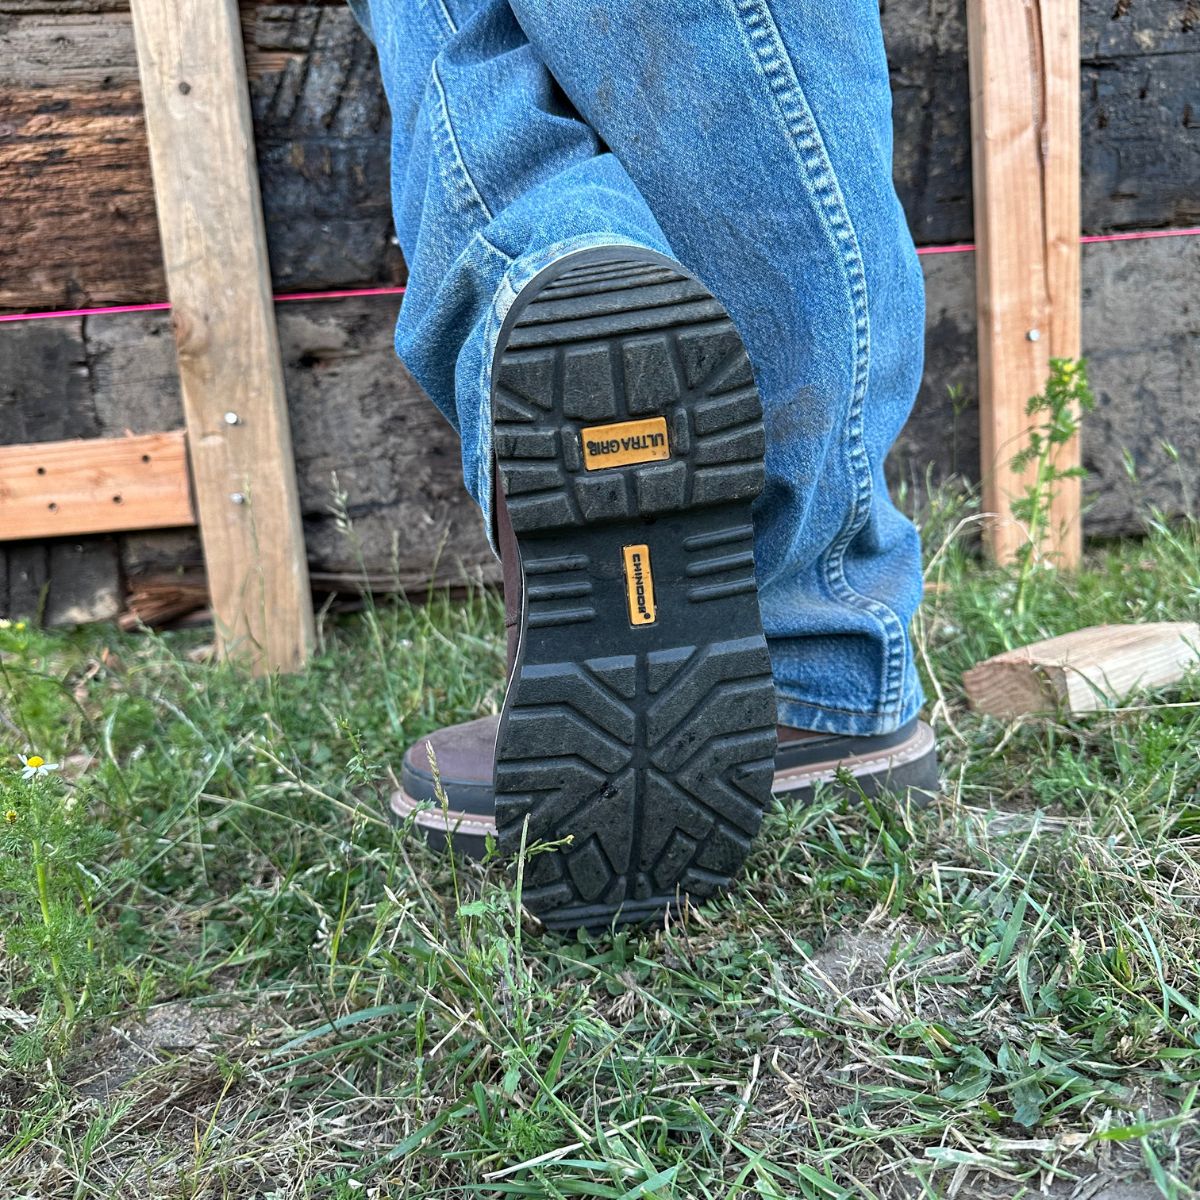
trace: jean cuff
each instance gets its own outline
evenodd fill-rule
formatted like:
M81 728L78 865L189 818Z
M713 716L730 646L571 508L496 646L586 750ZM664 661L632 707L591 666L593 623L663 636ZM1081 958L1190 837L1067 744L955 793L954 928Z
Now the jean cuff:
M924 703L924 696L919 683L915 680L898 708L885 712L842 709L810 702L800 698L787 696L776 687L778 720L780 724L792 728L845 736L874 736L894 732L916 716Z

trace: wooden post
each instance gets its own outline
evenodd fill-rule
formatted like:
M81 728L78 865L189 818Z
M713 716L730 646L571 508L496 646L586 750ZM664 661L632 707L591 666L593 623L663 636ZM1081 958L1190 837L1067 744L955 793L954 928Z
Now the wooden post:
M987 527L987 545L996 558L1007 562L1029 535L1011 516L1011 501L1021 495L1032 471L1017 475L1008 464L1026 444L1028 400L1045 389L1051 357L1080 357L1080 185L1079 181L1080 97L1078 0L967 0L972 116L982 462L985 510L995 515ZM1044 550L1063 566L1076 566L1081 553L1080 482L1075 479L1060 482ZM1056 462L1063 468L1079 465L1077 440L1063 447Z
M296 668L304 662L313 637L313 616L264 232L237 0L132 0L132 11L165 269L171 301L195 492L220 652L246 660L256 671Z

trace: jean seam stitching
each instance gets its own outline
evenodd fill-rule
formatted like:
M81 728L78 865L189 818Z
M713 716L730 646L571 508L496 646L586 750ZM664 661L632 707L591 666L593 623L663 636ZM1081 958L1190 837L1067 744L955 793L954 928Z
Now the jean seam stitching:
M808 177L825 221L839 251L855 320L855 357L853 387L844 440L846 464L856 487L850 514L822 559L826 584L837 598L863 610L880 622L887 646L881 702L888 706L880 715L894 711L902 701L904 670L904 629L894 611L884 603L855 591L845 574L845 557L850 544L868 521L873 492L871 468L864 441L863 414L870 364L870 335L865 272L857 237L824 145L767 0L734 0L735 8L752 51L775 100L781 118L792 141L799 166Z
M489 377L493 367L494 347L502 320L499 316L499 299L504 288L508 288L516 294L509 279L509 273L516 260L498 248L482 234L477 235L484 246L506 263L499 286L489 307L484 330L484 340L485 354L481 356L479 391L482 403L486 406L486 419L483 423L485 445L476 465L477 491L481 497L486 495L491 481L493 447L490 384ZM492 532L489 527L488 536L492 541ZM489 496L487 504L493 503ZM489 523L494 522L494 514Z
M436 9L445 28L445 37L439 38L439 42L443 42L449 37L455 36L458 32L458 28L443 0L422 0L422 6L427 8L432 7Z
M454 130L445 93L436 61L430 67L430 77L438 99L435 115L438 137L450 160L439 163L439 170L444 181L456 190L469 206L477 207L487 223L493 219L493 214L481 194L465 163L459 142Z
M914 687L902 691L895 704L888 709L874 708L847 708L808 698L803 698L791 695L776 685L776 691L785 703L844 715L882 718L891 717L910 700L916 699L920 692Z

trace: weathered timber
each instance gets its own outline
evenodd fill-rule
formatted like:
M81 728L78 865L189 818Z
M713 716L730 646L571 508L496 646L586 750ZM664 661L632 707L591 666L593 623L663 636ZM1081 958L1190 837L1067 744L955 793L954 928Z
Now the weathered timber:
M36 324L6 326L0 334L0 424L5 442L33 443L99 435L103 431L92 404L88 350L80 320L64 320ZM112 617L119 606L121 575L116 541L105 538L5 545L5 512L0 502L0 615L44 618L50 621L100 620Z
M46 603L42 618L47 625L67 625L114 619L120 610L123 598L123 586L120 571L118 541L112 537L88 537L79 539L61 539L45 544L47 554Z
M1081 0L1082 224L1085 233L1189 225L1200 222L1200 139L1195 131L1200 123L1200 25L1193 0ZM943 244L970 240L973 235L970 136L970 103L966 64L967 44L964 0L882 0L883 25L893 84L897 186L918 243Z
M67 307L160 300L165 294L132 26L126 4L12 3L0 1L0 245L0 309ZM403 262L393 240L388 189L389 121L372 48L342 5L261 3L244 5L242 15L267 233L276 289L297 290L403 279Z
M456 435L396 359L391 336L397 301L377 298L280 305L277 316L308 556L314 576L321 585L351 587L366 571L374 587L422 590L432 582L497 581L498 569L482 531L478 509L463 490L461 453ZM101 438L166 430L183 424L174 342L166 313L132 313L9 327L40 332L35 340L48 361L75 360L83 372L54 374L55 397L65 397L71 384L78 390L76 416ZM121 565L130 583L180 568L199 569L204 560L194 532L130 534L121 539ZM14 393L8 411L28 441L44 420L59 437L61 400L43 392L36 406L22 406ZM353 533L344 533L335 492L342 492ZM0 591L0 614L13 611ZM25 562L26 548L8 547Z
M498 578L495 560L488 549L476 507L462 489L459 440L396 359L391 341L397 301L383 297L280 305L277 313L302 514L311 569L315 574L351 583L365 568L375 583L407 589L422 589L433 580L452 583ZM154 431L181 424L181 406L168 319L161 314L129 314L88 320L88 341L96 418L103 433ZM126 537L123 556L128 575L159 575L174 565L199 566L199 545L187 535ZM334 474L354 529L347 537L336 514Z
M1169 513L1195 512L1200 466L1200 407L1195 404L1194 381L1200 377L1200 305L1195 300L1200 271L1200 238L1168 239L1086 245L1082 253L1082 344L1097 404L1083 426L1084 533L1103 536L1140 532L1151 506ZM976 365L975 256L955 253L923 258L928 291L925 375L917 404L889 459L889 479L905 493L907 504L921 506L927 481L935 485L953 475L977 478L980 450Z
M127 4L117 0L0 0L0 245L0 308L29 308L156 300L165 295L153 221L152 196ZM403 264L393 243L388 193L389 123L371 47L340 0L333 3L245 3L242 10L268 241L277 289L315 289L403 279ZM1087 233L1199 223L1200 124L1200 27L1191 0L1082 0L1083 227ZM882 7L895 93L896 180L914 232L921 244L969 240L972 235L970 135L964 0L885 0Z
M458 438L395 359L390 336L397 302L388 298L280 305L278 319L308 556L315 581L348 585L365 570L374 586L420 590L432 580L446 583L497 579L497 566L486 545L476 507L462 489ZM1187 298L1200 274L1200 240L1165 239L1086 246L1083 251L1084 316L1083 341L1098 402L1084 432L1085 530L1098 536L1138 532L1151 505L1176 514L1195 504L1200 468L1200 410L1194 402L1193 381L1200 377L1200 308ZM36 408L24 408L11 388L0 415L25 438L41 412L72 410L70 421L101 437L156 431L183 424L169 320L159 313L89 318L83 339L78 320L0 329L0 355L18 327L27 341L15 360L74 365L43 377ZM975 479L979 461L973 256L958 254L924 258L928 292L926 377L917 406L889 462L889 476L909 506L923 504L925 487L957 474ZM121 564L129 581L202 566L195 533L172 531L124 536L120 541ZM0 590L0 616L33 611L10 598L34 596L47 577L43 547L8 547L9 598ZM335 472L355 531L348 538L333 513ZM1126 473L1125 454L1134 462L1136 479ZM0 580L7 559L0 547ZM43 561L40 577L30 555Z
M102 431L91 404L88 357L80 320L56 320L0 326L0 441L7 443L28 443L98 435Z
M0 545L0 613L7 617L39 620L49 624L71 624L112 619L120 609L123 589L117 540L109 537L86 538Z
M278 291L305 290L376 282L403 283L405 268L393 235L390 200L390 122L374 50L345 5L290 4L248 5L243 10L258 160L273 277Z
M1053 711L1074 715L1098 711L1120 703L1132 692L1167 686L1180 681L1188 671L1200 664L1200 625L1186 621L1089 627L997 655L966 671L962 680L973 709L1003 718Z

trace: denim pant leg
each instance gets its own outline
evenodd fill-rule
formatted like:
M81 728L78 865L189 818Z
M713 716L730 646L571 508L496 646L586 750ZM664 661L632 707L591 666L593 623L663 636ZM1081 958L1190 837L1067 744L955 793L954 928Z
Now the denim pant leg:
M396 332L396 349L406 366L461 436L465 484L481 507L492 541L491 359L502 321L520 287L550 261L575 249L618 243L671 253L664 235L625 170L571 106L518 25L506 0L352 0L352 8L375 43L393 120L392 189L397 234L411 273Z
M916 530L890 503L882 463L913 404L922 367L923 295L920 269L891 180L891 103L877 0L657 0L652 4L580 4L575 0L511 0L520 22L571 100L627 168L682 262L700 276L729 310L746 341L763 396L768 433L767 487L756 509L756 549L764 617L784 722L801 727L857 734L888 732L914 714L922 701L907 630L922 590Z
M369 0L375 35L397 127L395 198L400 236L414 274L396 342L409 367L463 432L466 481L485 508L491 496L487 358L514 287L565 245L617 239L671 252L700 276L729 309L747 343L763 395L768 430L767 487L756 509L757 567L783 722L801 727L860 734L890 731L915 713L921 701L907 629L921 592L917 533L889 502L882 462L911 407L920 375L923 302L919 268L890 179L890 99L876 0L824 7L815 0L655 0L654 4L579 5L578 0L512 0L521 28L494 0Z

